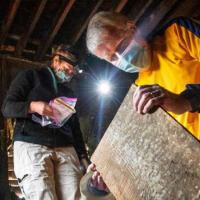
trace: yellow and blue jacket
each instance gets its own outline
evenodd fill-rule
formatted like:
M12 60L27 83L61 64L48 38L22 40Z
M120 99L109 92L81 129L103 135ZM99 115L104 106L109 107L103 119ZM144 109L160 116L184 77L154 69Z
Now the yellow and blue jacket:
M152 60L151 67L144 71L140 72L138 78L136 81L136 85L154 84L158 84L170 91L174 93L179 94L185 90L187 84L200 84L200 25L198 22L185 17L180 17L173 20L166 25L150 42L152 50ZM200 113L196 113L186 112L186 113L179 115L172 113L168 113L173 117L188 130L200 141Z

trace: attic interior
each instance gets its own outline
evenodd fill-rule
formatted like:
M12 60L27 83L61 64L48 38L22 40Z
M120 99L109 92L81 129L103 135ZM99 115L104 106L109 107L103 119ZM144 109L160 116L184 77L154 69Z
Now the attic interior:
M129 74L116 69L112 65L89 54L86 48L85 41L86 30L89 21L93 15L99 11L112 11L121 13L133 19L137 25L144 23L149 32L153 32L159 29L165 23L169 20L179 16L188 16L200 21L200 1L196 0L141 0L139 1L127 0L41 0L37 1L33 0L0 0L0 96L1 94L0 105L1 105L11 82L19 71L24 69L41 67L45 66L50 58L52 47L59 44L73 44L80 58L80 64L85 73L70 85L76 92L80 99L80 105L78 105L81 125L85 140L90 149L90 154L93 152L100 139L112 120L127 92L130 86L135 79L136 75ZM14 177L13 172L12 153L9 154L12 150L13 121L4 119L0 113L0 128L1 132L0 139L0 189L1 187L0 198L4 196L6 200L12 199L16 199L20 194L16 179ZM96 93L96 81L109 78L113 86L113 95L117 95L114 101L111 97L104 99Z

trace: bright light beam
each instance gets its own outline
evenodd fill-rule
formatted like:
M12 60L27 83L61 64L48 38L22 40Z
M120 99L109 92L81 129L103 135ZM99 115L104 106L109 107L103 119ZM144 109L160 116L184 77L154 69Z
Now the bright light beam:
M109 94L111 90L111 86L109 82L105 80L101 80L98 84L98 90L101 94L105 95Z

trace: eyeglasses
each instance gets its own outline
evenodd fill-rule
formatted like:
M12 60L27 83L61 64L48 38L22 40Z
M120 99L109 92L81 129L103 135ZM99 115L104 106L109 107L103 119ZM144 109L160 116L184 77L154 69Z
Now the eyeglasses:
M73 66L77 65L77 62L75 62L66 57L63 56L59 54L55 54L54 56L58 56L59 58L59 60L66 62Z
M115 50L115 53L112 55L111 60L113 62L119 59L120 58L120 54L121 56L129 45L131 40L129 39L131 38L124 38L119 44Z

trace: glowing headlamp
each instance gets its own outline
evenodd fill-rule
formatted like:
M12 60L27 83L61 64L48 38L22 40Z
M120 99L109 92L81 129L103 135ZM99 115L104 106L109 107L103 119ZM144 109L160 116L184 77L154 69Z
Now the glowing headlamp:
M98 91L102 94L106 95L110 93L111 89L110 83L109 82L105 80L101 80L98 84Z

